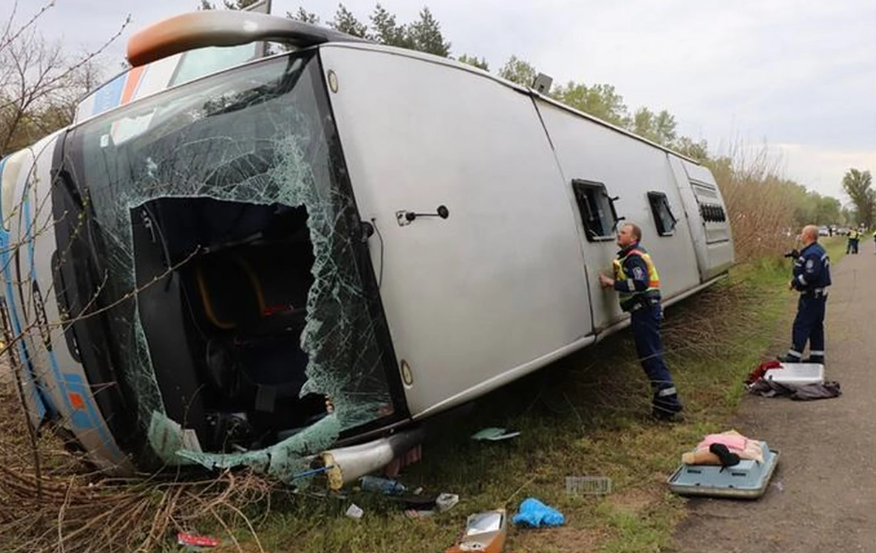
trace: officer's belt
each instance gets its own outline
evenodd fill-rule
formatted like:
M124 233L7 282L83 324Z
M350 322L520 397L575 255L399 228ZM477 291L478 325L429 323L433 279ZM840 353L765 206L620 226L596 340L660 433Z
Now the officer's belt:
M648 307L660 304L660 299L654 298L644 297L646 298L637 298L634 304L629 308L629 312L631 313L648 306Z
M825 288L814 288L816 289L806 290L801 292L801 296L809 298L827 298L828 294Z

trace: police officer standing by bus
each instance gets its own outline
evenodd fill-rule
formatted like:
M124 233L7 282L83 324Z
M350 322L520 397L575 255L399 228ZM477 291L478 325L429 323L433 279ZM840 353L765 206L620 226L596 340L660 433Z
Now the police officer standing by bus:
M786 355L779 357L779 361L791 363L825 363L825 343L823 322L825 314L827 295L827 287L831 284L829 256L818 242L818 227L809 224L800 232L804 248L797 254L793 269L793 277L788 287L799 292L798 309L793 325L792 336L792 345ZM810 348L810 357L804 360L801 356L808 340Z
M614 262L614 277L599 274L600 284L605 288L611 287L618 292L621 309L631 314L631 328L634 335L636 350L643 368L650 381L652 392L652 415L659 420L672 420L683 409L670 373L664 361L660 327L662 312L659 275L655 266L646 250L638 245L642 236L641 227L632 223L625 223L618 227L617 244L621 248Z

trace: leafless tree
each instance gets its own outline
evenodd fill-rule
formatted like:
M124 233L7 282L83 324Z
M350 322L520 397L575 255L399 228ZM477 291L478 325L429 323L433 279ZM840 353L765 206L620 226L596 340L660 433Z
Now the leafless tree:
M64 51L60 43L46 40L39 31L39 21L56 4L55 0L51 0L40 7L35 14L19 23L19 2L14 2L10 13L4 17L0 33L0 158L72 122L78 99L98 84L100 74L98 58L130 22L130 15L125 19L117 33L95 50L72 57Z

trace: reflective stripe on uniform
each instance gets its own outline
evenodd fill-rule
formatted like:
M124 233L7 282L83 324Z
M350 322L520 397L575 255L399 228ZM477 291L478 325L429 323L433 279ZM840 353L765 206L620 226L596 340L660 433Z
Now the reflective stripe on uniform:
M623 280L627 282L628 288L628 292L619 292L619 298L622 306L637 296L646 296L650 292L659 292L660 282L659 275L654 264L651 259L649 254L637 248L633 248L624 257L619 260L615 259L614 267L616 280ZM635 290L634 280L629 278L624 269L623 265L627 258L632 255L637 255L642 258L646 265L648 272L648 283L647 288L643 291L639 291Z

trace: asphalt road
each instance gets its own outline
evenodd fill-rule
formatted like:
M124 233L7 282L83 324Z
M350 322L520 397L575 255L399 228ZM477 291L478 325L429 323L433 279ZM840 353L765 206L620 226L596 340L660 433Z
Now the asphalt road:
M690 500L691 515L677 528L675 553L721 552L768 553L772 552L795 553L876 553L876 443L876 388L873 374L876 369L876 257L872 241L862 241L860 254L846 256L832 267L833 284L829 293L826 321L827 337L825 379L839 381L843 394L838 398L814 401L793 401L786 398L745 397L732 425L746 436L766 441L772 449L780 450L779 466L765 495L753 501L700 498ZM784 353L791 339L788 327L787 338L775 353Z

